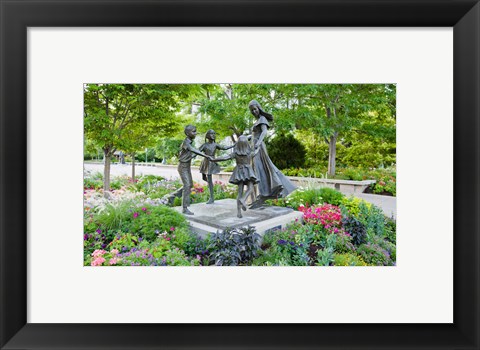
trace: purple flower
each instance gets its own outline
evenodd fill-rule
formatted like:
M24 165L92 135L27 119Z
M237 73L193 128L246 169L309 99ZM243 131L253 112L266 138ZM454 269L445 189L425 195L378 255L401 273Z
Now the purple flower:
M100 233L101 235L102 231L101 229L97 229L96 231L99 235Z
M284 240L279 240L276 242L280 245L285 245L287 242Z

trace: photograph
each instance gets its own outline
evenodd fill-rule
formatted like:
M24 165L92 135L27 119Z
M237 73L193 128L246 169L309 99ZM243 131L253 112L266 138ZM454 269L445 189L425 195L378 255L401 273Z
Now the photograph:
M128 84L86 83L83 88L84 98L84 206L84 266L396 266L396 84Z
M48 0L22 1L0 0L0 77L0 210L0 350L34 349L353 349L480 350L479 246L480 14L479 0L292 1Z

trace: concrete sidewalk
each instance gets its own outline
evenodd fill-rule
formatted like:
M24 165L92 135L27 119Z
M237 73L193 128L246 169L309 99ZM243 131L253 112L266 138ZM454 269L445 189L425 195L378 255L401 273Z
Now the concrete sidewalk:
M378 195L363 193L356 193L354 194L346 192L344 194L348 196L353 195L377 206L381 208L386 216L396 218L396 197ZM168 165L156 164L151 166L136 165L135 170L137 176L144 175L157 175L162 176L168 179L174 179L179 178L177 167L173 165ZM117 163L111 165L111 176L131 175L131 165ZM103 174L103 164L99 163L84 163L84 169L93 173L99 172ZM192 174L193 180L201 183L205 183L197 167L192 167Z

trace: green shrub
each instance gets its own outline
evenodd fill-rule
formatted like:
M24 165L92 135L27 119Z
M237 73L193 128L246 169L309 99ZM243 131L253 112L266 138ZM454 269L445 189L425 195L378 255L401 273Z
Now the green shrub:
M262 247L265 249L260 257L255 260L255 264L260 265L291 266L306 266L310 264L310 258L308 254L309 250L309 242L313 233L311 230L312 226L308 226L304 229L305 226L298 224L294 224L283 230L279 230L274 232L270 232L264 235Z
M97 190L103 188L103 181L99 179L88 178L84 178L84 189L93 189Z
M146 205L142 207L138 207L130 213L131 217L127 229L131 232L137 234L144 239L149 241L153 241L161 234L168 233L170 236L174 230L180 229L188 227L187 222L184 216L173 209L163 205L157 206Z
M386 239L392 243L396 244L396 221L393 219L385 217L385 239Z
M393 265L393 263L388 252L377 244L373 243L368 243L358 246L357 253L364 261L370 265L382 266Z
M134 208L133 202L129 201L123 201L119 202L111 202L106 204L103 208L99 209L98 213L94 217L94 221L98 226L101 229L105 231L119 231L117 230L128 232L128 225L132 218L132 208Z
M289 134L280 134L275 137L269 141L267 145L268 153L271 159L276 166L280 169L285 169L295 167L302 167L305 163L306 150L302 143L296 139L293 135Z
M339 254L335 253L333 260L333 265L338 266L367 266L367 265L363 259L353 253L349 253L347 252L348 253Z
M346 180L360 181L365 180L364 170L363 172L361 169L355 168L344 168L346 169L341 169L338 173L338 178L341 177Z
M323 201L321 194L322 193L320 188L309 188L305 189L303 188L299 188L284 198L280 198L277 200L272 200L268 202L271 204L281 206L290 207L297 210L300 205L309 206L319 204L321 204Z
M197 259L189 259L186 255L184 251L178 248L173 248L173 249L166 251L164 256L162 259L162 265L171 266L196 266L200 265L200 261Z
M334 248L335 252L345 253L348 252L355 251L355 247L352 243L352 237L342 232L341 232L337 234L334 234L336 239L335 242Z
M205 262L206 265L208 265L209 253L207 247L209 242L209 238L205 239L201 239L192 233L189 238L184 245L184 250L187 256L194 257L199 257L201 262Z
M322 198L324 203L326 203L338 206L340 205L342 201L345 196L343 194L336 190L331 188L325 187L321 188L320 187L319 194L321 198Z
M334 260L334 249L331 247L329 247L322 250L322 249L317 251L317 260L316 265L319 266L329 266Z
M120 234L114 237L112 241L108 245L110 249L116 249L122 252L126 250L130 250L135 247L141 242L141 238L133 234L129 233L123 233L125 234Z
M371 243L375 243L376 244L386 251L387 251L389 255L391 260L394 262L396 261L396 245L386 239L376 236L373 238Z

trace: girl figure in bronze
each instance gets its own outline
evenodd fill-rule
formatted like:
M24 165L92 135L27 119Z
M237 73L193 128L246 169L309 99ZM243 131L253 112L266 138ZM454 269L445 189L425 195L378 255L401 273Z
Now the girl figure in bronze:
M233 152L227 156L214 159L213 162L231 159L235 159L236 165L229 180L229 182L238 186L237 205L237 217L242 219L242 214L241 210L247 210L245 202L248 197L253 191L254 184L258 182L251 164L254 153L250 146L247 136L241 135L234 147ZM244 194L244 186L247 186L247 190Z
M202 179L208 183L210 198L206 204L210 204L214 203L214 188L212 178L212 174L216 174L220 172L220 168L218 164L213 162L208 158L204 158L200 166L200 173L202 173ZM198 150L209 156L214 157L217 149L224 150L230 149L235 146L223 146L215 142L216 134L214 130L211 129L206 132L205 138L205 143Z
M260 207L268 199L272 199L280 197L284 197L295 190L296 188L290 181L272 162L268 155L266 147L263 141L273 119L272 115L264 111L260 105L256 100L252 100L249 104L250 111L256 119L252 129L253 142L254 142L255 155L253 158L253 167L258 181L258 194L255 200L250 206L251 209Z

